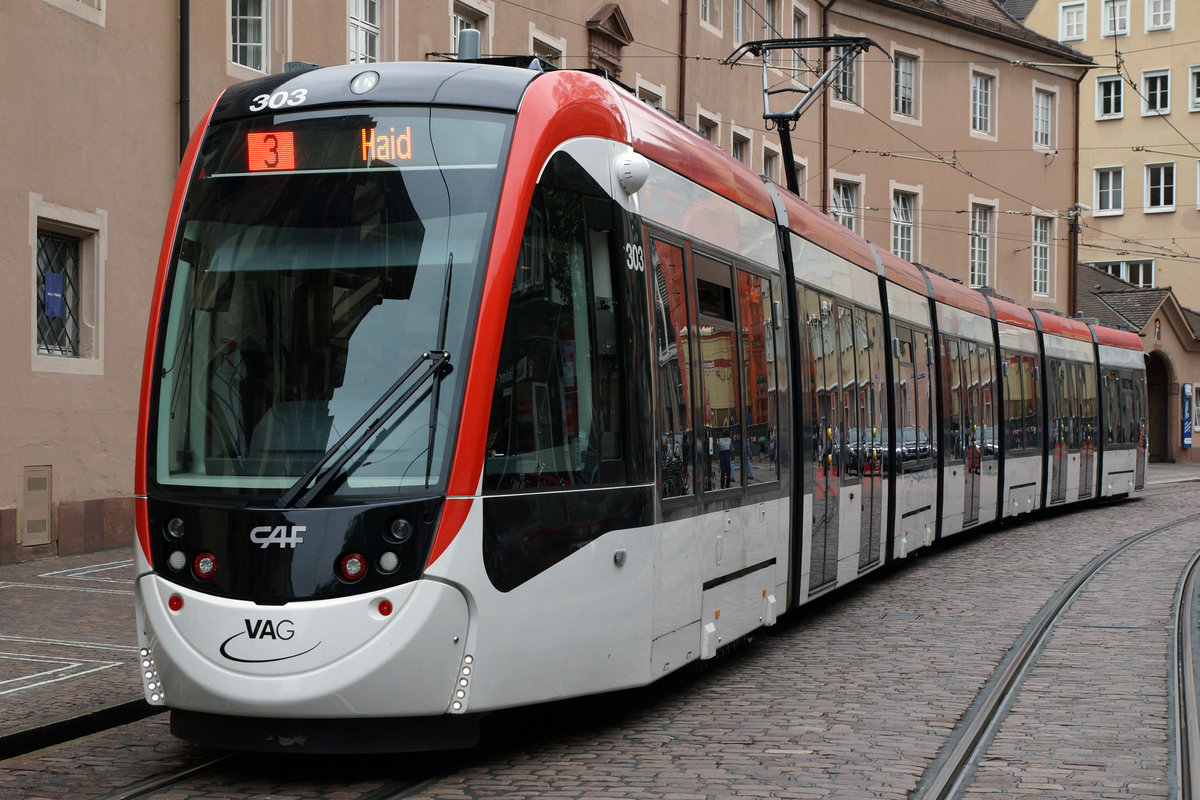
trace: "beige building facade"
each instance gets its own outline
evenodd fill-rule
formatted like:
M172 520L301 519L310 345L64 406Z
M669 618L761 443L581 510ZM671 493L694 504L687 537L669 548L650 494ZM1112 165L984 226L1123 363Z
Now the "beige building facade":
M763 125L762 62L751 56L732 66L722 62L743 42L771 37L866 36L874 43L797 124L792 135L802 197L880 245L970 284L986 286L1021 303L1070 311L1073 297L1070 216L1077 200L1075 179L1080 81L1088 87L1087 59L1052 39L1032 34L988 0L630 0L618 4L591 0L207 0L11 0L0 7L0 137L7 157L0 172L0 325L5 381L0 384L0 563L115 545L132 538L133 454L148 304L182 141L225 86L285 69L287 63L442 59L456 53L460 29L478 29L483 55L533 54L564 68L602 67L642 97L781 184L785 179L778 133ZM772 53L766 75L772 88L803 89L823 71L830 53L812 48ZM777 109L798 101L796 93L774 96Z

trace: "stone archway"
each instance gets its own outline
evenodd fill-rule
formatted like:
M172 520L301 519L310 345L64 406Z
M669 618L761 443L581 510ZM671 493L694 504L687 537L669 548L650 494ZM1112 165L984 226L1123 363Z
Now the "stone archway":
M1172 418L1169 412L1171 366L1167 358L1159 351L1153 351L1148 354L1147 377L1147 410L1149 459L1154 462L1175 461L1175 450L1170 433L1178 427L1172 425Z

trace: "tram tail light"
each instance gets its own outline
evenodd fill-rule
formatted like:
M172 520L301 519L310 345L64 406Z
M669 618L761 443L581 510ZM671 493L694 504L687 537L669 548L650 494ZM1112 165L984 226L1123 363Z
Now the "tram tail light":
M193 562L193 568L198 578L205 579L212 578L216 571L217 567L217 561L215 555L209 552L205 552L198 555Z
M339 576L344 580L348 582L354 582L359 580L366 574L367 568L367 561L363 556L357 553L351 553L343 556L339 561L337 571Z

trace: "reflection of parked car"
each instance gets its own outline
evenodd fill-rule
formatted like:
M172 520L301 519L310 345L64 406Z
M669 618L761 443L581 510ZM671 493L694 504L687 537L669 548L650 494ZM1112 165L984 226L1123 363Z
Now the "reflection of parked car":
M928 435L925 431L914 426L903 426L900 431L899 454L902 460L908 461L929 457L933 454Z

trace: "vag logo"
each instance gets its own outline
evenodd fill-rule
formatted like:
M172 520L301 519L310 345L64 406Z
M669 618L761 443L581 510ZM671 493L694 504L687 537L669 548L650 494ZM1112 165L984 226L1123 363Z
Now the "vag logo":
M294 635L294 626L292 621L285 619L275 623L270 620L258 620L244 619L247 636L251 639L265 639L290 640Z
M280 525L276 526L261 526L253 528L250 533L251 541L259 545L263 550L277 544L280 548L294 548L303 541L301 534L306 531L306 526L295 526Z
M284 661L302 656L314 650L320 645L320 641L302 650L293 650L304 645L286 644L296 636L296 627L294 621L287 619L274 620L243 618L244 630L240 630L227 638L220 646L220 654L230 661L249 664L261 664Z

